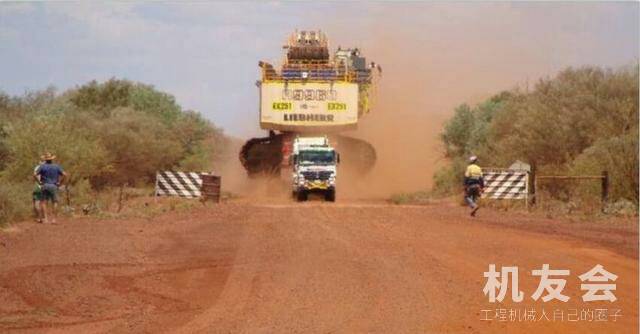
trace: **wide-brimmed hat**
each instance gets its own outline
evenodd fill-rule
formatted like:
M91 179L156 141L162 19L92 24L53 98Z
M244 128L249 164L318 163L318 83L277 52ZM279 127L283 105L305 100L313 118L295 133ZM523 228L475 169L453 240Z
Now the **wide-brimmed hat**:
M56 159L56 156L50 153L51 152L47 152L41 156L41 160L47 161Z

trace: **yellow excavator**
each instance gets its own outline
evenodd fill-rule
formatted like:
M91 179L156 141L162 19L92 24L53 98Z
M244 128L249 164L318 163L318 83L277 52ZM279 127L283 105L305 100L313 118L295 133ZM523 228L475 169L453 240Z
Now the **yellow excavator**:
M336 148L349 155L343 155L356 170L365 172L372 168L376 159L375 149L368 143L356 138L340 135L340 132L355 129L361 117L369 113L376 83L381 76L381 67L373 62L367 62L358 49L345 49L338 47L331 56L327 37L320 31L296 31L288 39L283 48L285 52L284 60L278 69L268 62L260 61L261 79L256 82L259 90L260 124L261 128L269 131L269 136L249 139L240 150L239 158L249 176L264 175L279 175L282 170L292 167L293 140L300 136L328 136Z

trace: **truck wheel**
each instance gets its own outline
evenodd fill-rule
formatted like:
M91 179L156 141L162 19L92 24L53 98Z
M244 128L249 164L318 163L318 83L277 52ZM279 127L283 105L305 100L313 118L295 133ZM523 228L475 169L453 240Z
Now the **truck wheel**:
M306 201L307 201L308 197L308 195L306 191L302 190L297 192L297 199L299 202Z
M326 201L335 202L335 190L328 190L325 194L325 199Z

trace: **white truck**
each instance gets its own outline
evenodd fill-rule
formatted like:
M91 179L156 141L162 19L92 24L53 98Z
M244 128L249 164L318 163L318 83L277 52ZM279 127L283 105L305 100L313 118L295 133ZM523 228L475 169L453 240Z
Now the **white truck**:
M340 159L339 155L330 144L327 137L295 137L293 144L293 152L292 157L293 173L292 192L294 197L299 201L307 201L309 193L318 193L323 194L326 201L335 201L336 193L336 187L337 165Z

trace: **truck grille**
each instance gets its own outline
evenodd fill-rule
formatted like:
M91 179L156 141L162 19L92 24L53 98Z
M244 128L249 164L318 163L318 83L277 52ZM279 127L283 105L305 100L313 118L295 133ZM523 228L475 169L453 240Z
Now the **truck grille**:
M303 174L303 175L306 180L328 180L332 173L333 172L327 171L306 171L301 173Z

